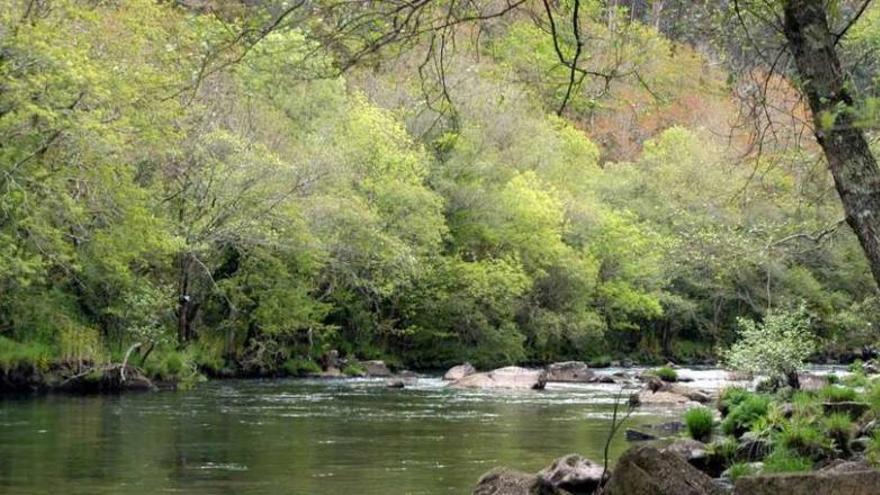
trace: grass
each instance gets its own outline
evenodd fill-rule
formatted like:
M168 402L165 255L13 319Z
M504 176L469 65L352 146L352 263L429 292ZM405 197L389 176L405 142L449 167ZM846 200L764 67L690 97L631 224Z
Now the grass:
M872 436L870 442L866 451L866 457L869 462L876 467L880 467L880 431L875 431Z
M819 392L820 397L829 402L847 402L856 400L857 396L857 392L853 389L848 387L835 385L829 385L822 388Z
M739 436L743 433L749 430L756 421L767 414L770 404L770 398L764 395L750 394L734 405L730 410L726 418L721 422L722 430L725 434Z
M728 470L728 474L731 480L734 481L741 477L746 476L753 474L755 470L753 468L750 464L743 462L739 462L741 463L736 463L730 466Z
M31 342L21 343L5 337L0 336L0 367L5 371L12 369L22 365L26 365L43 370L47 369L55 354L50 346L36 342Z
M714 421L713 414L710 409L703 407L696 407L688 410L685 414L684 419L688 433L693 439L705 442L711 439L712 432Z
M865 390L865 400L869 405L872 411L875 415L880 416L880 382L875 382Z
M837 375L833 373L829 373L829 374L825 376L826 380L828 384L832 385L840 383L840 377Z
M798 391L791 395L791 402L793 410L793 417L800 418L807 418L816 416L821 414L821 406L816 395L807 391Z
M823 419L823 424L826 434L842 452L849 452L849 444L853 436L854 425L848 414L844 413L835 413Z
M366 369L359 363L349 363L343 368L342 373L347 376L353 377L357 377L366 375Z
M307 358L291 358L284 362L283 367L287 374L293 376L303 376L311 374L316 374L321 372L321 367L311 359Z
M800 456L813 459L817 459L821 457L830 450L829 440L820 429L805 421L793 421L784 425L782 429L777 436L777 441L779 445Z
M678 379L678 375L676 371L669 367L665 366L652 370L650 373L664 381L669 382L676 382Z
M812 470L813 462L809 459L795 454L785 449L777 449L764 459L764 473L806 472Z

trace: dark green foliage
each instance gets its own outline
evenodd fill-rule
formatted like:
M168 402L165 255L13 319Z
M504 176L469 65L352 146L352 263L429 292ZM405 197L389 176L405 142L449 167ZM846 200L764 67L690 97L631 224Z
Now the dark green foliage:
M722 415L726 417L730 410L754 394L741 387L728 387L723 390L719 396L718 401L718 408Z
M729 412L721 424L722 430L725 434L730 435L739 436L750 429L755 422L767 414L771 401L769 397L755 394L749 394L743 397L733 396L737 399L737 403L729 409Z
M650 373L664 381L669 382L676 382L678 378L677 372L673 369L669 367L664 366L653 370L652 369Z
M684 419L688 433L693 439L705 442L710 440L714 423L713 413L710 409L703 407L696 407L688 410L685 414Z
M284 362L283 368L288 375L295 376L303 376L320 373L322 371L320 366L311 359L303 358L291 358Z
M342 373L347 376L352 377L360 377L366 375L366 370L361 364L357 363L349 363L342 369Z
M748 476L754 474L754 469L748 463L743 462L739 463L736 463L730 466L728 473L731 481L735 481L739 478L744 476Z
M783 425L782 430L778 433L776 441L781 446L791 452L795 453L799 456L816 460L820 459L827 454L830 448L830 441L822 432L819 428L810 424L805 421L792 421Z

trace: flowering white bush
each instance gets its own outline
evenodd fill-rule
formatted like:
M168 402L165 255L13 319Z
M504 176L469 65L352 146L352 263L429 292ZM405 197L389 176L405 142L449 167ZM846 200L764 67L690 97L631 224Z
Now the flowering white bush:
M816 340L809 328L809 317L802 305L798 310L789 312L772 312L766 316L762 324L743 318L738 318L739 334L740 338L725 354L727 364L734 369L760 374L767 374L773 377L790 377L803 367L806 359L816 350Z

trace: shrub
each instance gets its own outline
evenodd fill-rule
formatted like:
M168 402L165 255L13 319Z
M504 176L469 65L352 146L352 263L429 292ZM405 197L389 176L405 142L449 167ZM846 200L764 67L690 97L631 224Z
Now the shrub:
M813 463L810 459L797 455L783 448L778 448L764 459L764 468L763 472L768 473L801 472L812 470Z
M344 375L352 377L358 377L366 375L366 370L360 363L354 362L348 364L344 367L342 371Z
M857 394L854 389L846 387L834 385L829 385L822 388L819 393L820 397L829 402L841 402L852 401L857 398Z
M742 318L738 319L740 338L725 354L725 359L732 368L755 373L768 374L772 377L791 377L804 366L805 361L814 351L816 347L814 336L809 328L810 322L803 304L798 310L790 312L779 312L769 313L761 324Z
M823 419L823 424L826 434L842 452L847 453L849 450L849 444L854 430L854 426L848 414L844 413L835 413Z
M684 418L688 433L693 439L701 441L708 441L711 437L714 420L712 411L704 407L696 407L688 410L685 415Z
M311 359L307 358L291 358L284 362L283 367L287 374L293 376L303 376L311 374L316 374L321 372L321 367Z
M756 421L767 413L770 404L770 400L767 396L751 394L730 410L727 416L721 424L723 433L738 436L749 430Z
M676 382L678 379L678 375L676 371L670 367L664 366L651 371L650 373L664 381L669 382Z

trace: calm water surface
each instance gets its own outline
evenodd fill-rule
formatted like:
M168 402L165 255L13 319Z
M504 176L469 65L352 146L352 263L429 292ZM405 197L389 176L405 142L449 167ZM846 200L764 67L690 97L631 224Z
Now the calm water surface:
M600 462L617 385L551 385L543 392L455 391L435 378L424 378L404 390L387 389L381 380L337 380L213 381L188 391L116 396L74 397L56 396L0 401L0 494L130 494L139 493L236 494L357 494L364 495L469 493L480 474L499 464L535 472L555 458L575 451ZM652 424L678 417L676 411L640 410L631 418L629 426ZM697 372L698 385L713 387L718 373ZM612 443L612 456L617 457L628 445L621 436Z

